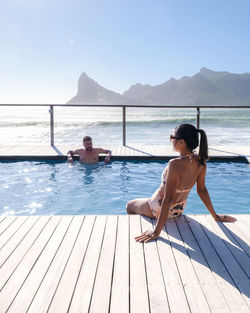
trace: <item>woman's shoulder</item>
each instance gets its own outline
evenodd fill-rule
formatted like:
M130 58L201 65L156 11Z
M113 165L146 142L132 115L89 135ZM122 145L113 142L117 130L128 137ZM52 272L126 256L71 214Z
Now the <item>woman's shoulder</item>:
M175 169L179 169L182 163L181 161L183 161L179 158L174 158L170 160L168 164L168 168Z

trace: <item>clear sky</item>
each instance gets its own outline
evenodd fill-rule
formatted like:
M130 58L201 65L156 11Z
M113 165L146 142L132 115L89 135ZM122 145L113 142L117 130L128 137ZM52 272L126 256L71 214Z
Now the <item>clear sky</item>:
M86 72L93 79L106 88L122 93L135 83L156 85L164 82L173 77L178 79L184 76L192 76L204 67L217 71L227 71L235 73L250 72L250 0L244 0L0 0L0 103L64 103L76 94L78 78L82 72Z

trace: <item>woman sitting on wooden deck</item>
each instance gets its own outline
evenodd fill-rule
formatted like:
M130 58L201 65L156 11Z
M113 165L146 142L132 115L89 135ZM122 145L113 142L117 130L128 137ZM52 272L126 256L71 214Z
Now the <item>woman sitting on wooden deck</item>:
M208 151L207 138L205 132L200 129L196 129L192 124L182 124L175 129L175 134L170 136L170 140L173 145L173 149L179 153L179 157L170 160L167 166L162 173L162 181L160 186L152 196L151 198L143 198L131 200L127 204L127 210L128 214L138 214L153 218L157 218L157 222L154 231L148 231L135 238L140 242L147 242L158 237L167 219L167 218L176 217L183 213L187 200L188 194L196 182L197 186L197 193L215 220L223 222L233 222L237 220L234 217L216 214L205 185L206 167L206 162L208 158ZM197 156L193 151L199 144L199 153ZM198 133L200 133L200 146L199 141Z

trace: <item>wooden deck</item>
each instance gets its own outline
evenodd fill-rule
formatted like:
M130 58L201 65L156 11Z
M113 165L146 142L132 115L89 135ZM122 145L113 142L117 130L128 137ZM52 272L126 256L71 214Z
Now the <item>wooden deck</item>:
M250 224L249 215L237 215L238 220L235 224L215 222L209 215L186 215L168 221L158 240L145 244L135 242L134 237L143 231L152 228L154 222L150 219L127 215L113 216L54 216L8 217L0 216L0 313L10 312L17 313L31 312L38 313L50 312L57 313L71 312L116 313L195 313L225 313L250 313Z
M54 146L38 145L36 146L32 145L10 146L0 146L0 159L12 159L16 160L21 159L37 159L41 158L48 159L66 159L67 151L74 149L80 148L80 147L61 145ZM129 159L168 159L177 156L170 145L136 145L126 146L108 145L104 145L103 148L112 150L112 159L119 159L125 158ZM242 160L250 163L250 146L210 146L209 151L209 155L211 159L228 160Z

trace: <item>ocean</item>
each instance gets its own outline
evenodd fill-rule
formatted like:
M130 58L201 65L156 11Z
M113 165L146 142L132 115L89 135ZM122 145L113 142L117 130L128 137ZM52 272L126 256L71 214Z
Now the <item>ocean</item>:
M81 145L83 136L88 135L92 137L95 146L108 145L122 145L122 108L106 107L54 107L55 139L55 145L63 144L75 146ZM176 126L183 123L189 123L196 125L196 108L126 108L126 141L127 145L138 144L169 144L169 136L173 133ZM16 107L0 106L0 145L45 145L50 144L50 120L49 107L43 107L39 106L35 107ZM208 138L208 143L213 146L220 145L225 146L250 145L250 109L237 109L233 108L221 109L216 108L201 108L200 123L200 128L206 131Z

